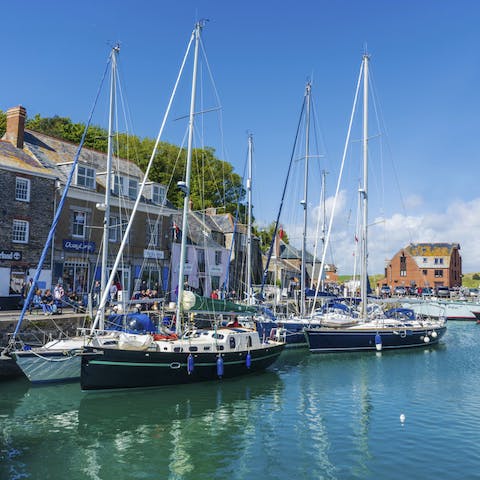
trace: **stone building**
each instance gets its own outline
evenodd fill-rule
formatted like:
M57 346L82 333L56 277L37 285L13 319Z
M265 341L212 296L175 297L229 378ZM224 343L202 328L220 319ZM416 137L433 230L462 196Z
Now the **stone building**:
M84 294L90 292L94 281L100 279L105 200L107 155L84 147L80 153L77 167L72 173L72 166L78 149L78 145L25 129L25 108L19 107L7 111L7 131L0 144L0 168L7 173L2 175L0 197L3 207L0 220L7 228L2 228L0 248L6 260L0 260L0 296L5 294L8 284L15 285L33 275L68 177L72 175L72 183L68 191L52 244L41 273L39 287L49 288L57 282L63 283L65 290ZM128 295L143 285L166 293L169 287L172 214L177 212L166 203L166 188L162 185L148 181L127 242L117 280ZM125 231L143 176L141 169L134 163L124 159L114 158L110 181L111 189L108 242L107 274L113 264ZM11 251L15 259L8 260Z
M460 254L460 245L456 243L418 243L411 244L397 252L387 265L385 271L385 278L379 281L379 285L389 285L393 290L396 286L413 287L431 287L446 286L450 288L462 286L462 262Z

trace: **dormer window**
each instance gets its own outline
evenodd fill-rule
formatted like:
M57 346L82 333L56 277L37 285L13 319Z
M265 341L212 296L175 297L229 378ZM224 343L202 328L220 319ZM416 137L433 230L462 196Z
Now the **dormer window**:
M93 190L95 189L95 171L93 168L82 165L78 165L76 171L76 185L87 188Z
M113 186L113 192L117 195L122 196L126 196L132 199L136 199L138 190L138 181L136 178L118 175L114 175Z
M165 204L166 196L166 190L165 186L156 184L152 185L152 194L151 199L154 204L159 205L163 205Z

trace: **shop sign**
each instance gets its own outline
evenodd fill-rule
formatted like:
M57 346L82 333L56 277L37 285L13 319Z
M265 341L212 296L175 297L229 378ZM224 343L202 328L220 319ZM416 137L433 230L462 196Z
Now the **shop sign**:
M165 252L160 250L144 249L144 253L143 255L145 259L151 259L162 260L165 258L164 253Z
M209 273L212 275L221 275L222 271L222 266L220 265L216 266L210 266L209 269Z
M95 242L81 241L80 240L64 239L63 242L63 249L67 251L94 253L96 248Z
M5 250L1 250L0 253L0 260L5 260L18 261L22 260L22 252L18 251Z

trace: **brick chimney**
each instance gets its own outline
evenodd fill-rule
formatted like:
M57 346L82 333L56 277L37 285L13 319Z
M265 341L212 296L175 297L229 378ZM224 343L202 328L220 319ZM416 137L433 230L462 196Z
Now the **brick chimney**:
M24 141L24 131L26 114L26 110L23 106L11 107L6 113L7 119L6 131L5 138L12 143L18 148L23 149Z

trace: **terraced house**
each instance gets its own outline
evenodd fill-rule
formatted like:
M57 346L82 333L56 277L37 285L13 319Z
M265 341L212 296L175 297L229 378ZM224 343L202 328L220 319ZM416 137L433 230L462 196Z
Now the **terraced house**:
M457 243L418 243L409 245L397 252L394 256L388 263L385 269L385 277L380 283L390 286L393 289L398 286L413 287L434 287L445 286L450 288L462 286L462 263L460 253L460 245Z

